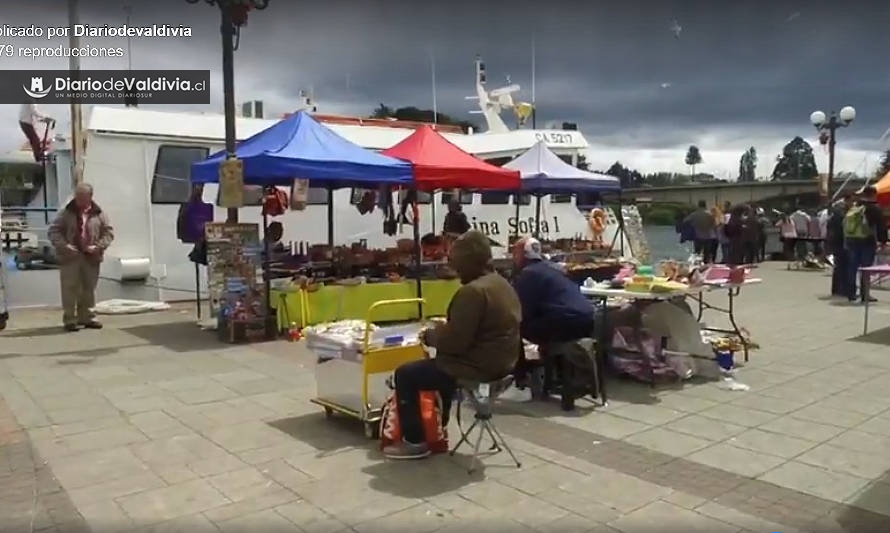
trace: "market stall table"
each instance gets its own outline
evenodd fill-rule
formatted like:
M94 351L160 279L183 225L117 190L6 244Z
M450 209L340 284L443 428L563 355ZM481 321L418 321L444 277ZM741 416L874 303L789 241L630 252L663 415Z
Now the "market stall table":
M704 291L694 294L688 295L698 303L698 310L696 320L700 322L706 309L727 315L729 321L733 329L709 327L701 328L707 331L732 334L738 336L743 347L744 361L748 363L749 357L749 342L736 322L734 314L734 300L739 295L742 285L758 284L763 281L758 278L745 279L743 283L734 283L727 280L710 280L703 282L707 292L719 290L726 290L728 298L728 303L726 308L719 307L706 302L704 296Z
M868 334L868 323L870 300L870 294L873 278L890 275L890 265L885 264L867 267L863 267L859 269L861 280L861 290L864 297L864 320L863 335Z
M597 354L599 388L603 405L607 404L607 397L605 387L605 365L608 349L611 343L609 336L608 319L608 298L623 298L628 300L633 307L637 311L633 327L638 338L642 325L642 311L639 305L660 301L669 301L679 297L683 297L695 294L699 294L707 288L700 286L667 292L641 292L618 289L590 287L581 286L580 290L583 295L598 301L602 309L603 324L598 326L600 333L598 341L599 347ZM655 382L654 372L649 364L648 358L644 358L647 363L651 380L649 385L654 386Z
M416 280L405 280L397 282L365 283L357 285L324 285L313 291L304 289L273 289L270 303L276 311L279 330L285 330L293 324L303 327L310 325L348 319L361 320L365 318L369 310L376 302L386 300L399 300L403 302L416 296ZM424 307L426 316L444 316L452 297L460 286L459 280L422 280L421 284L425 302ZM404 304L390 305L375 312L375 320L379 322L396 322L417 319L417 306Z

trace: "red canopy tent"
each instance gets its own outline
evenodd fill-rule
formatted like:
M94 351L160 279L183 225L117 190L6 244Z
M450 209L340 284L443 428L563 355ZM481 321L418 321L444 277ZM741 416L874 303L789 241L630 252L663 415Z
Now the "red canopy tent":
M429 125L424 125L417 129L408 137L394 146L382 152L385 155L411 162L414 167L415 182L418 190L429 191L440 189L482 189L517 190L521 187L520 175L518 171L504 169L490 164L462 150L446 139Z

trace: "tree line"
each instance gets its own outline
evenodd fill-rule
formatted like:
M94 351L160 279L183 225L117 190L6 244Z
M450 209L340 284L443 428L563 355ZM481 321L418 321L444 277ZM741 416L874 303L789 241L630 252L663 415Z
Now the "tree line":
M684 185L695 182L727 182L709 173L696 173L696 167L705 162L699 146L689 145L683 162L689 167L689 174L666 172L659 172L643 174L636 170L626 167L618 160L609 168L599 172L618 177L623 187L628 188L648 186L655 187L677 185ZM816 163L812 146L801 137L797 136L783 147L782 151L776 158L775 166L767 179L774 181L814 179L819 173ZM413 106L393 108L382 103L371 113L370 118L391 118L399 120L423 122L435 122L439 124L460 126L464 132L478 129L476 124L467 120L461 120L443 113L436 113L431 110L418 108ZM741 154L736 178L738 182L753 182L757 180L758 154L753 145ZM875 177L880 178L890 172L890 149L883 153L878 169L875 173ZM578 166L588 171L588 165L584 157L579 157ZM835 179L841 179L846 173L837 173Z
M655 187L684 185L695 182L728 182L707 173L696 173L694 168L704 162L700 148L692 144L687 150L684 161L690 168L689 174L662 172L643 174L636 170L626 167L617 161L603 173L620 178L623 187ZM782 151L776 158L776 162L767 180L775 181L815 179L819 174L812 146L798 135L785 145ZM738 172L736 178L738 182L753 182L757 180L758 153L754 147L750 147L740 156ZM882 153L880 162L874 174L874 178L878 179L890 173L890 149ZM857 177L852 172L836 172L834 180L843 180L849 177Z

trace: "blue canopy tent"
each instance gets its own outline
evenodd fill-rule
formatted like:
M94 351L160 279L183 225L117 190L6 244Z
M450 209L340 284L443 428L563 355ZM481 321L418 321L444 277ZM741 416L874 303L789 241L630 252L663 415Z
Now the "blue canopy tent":
M588 192L606 193L615 192L619 194L619 204L621 185L619 178L599 173L586 171L565 162L550 150L543 141L539 141L531 148L505 165L504 168L520 171L521 176L521 190L536 196L535 218L536 222L536 235L537 238L541 211L541 196L551 194L574 194ZM517 218L519 218L518 207L517 201Z
M300 111L245 140L238 144L236 151L238 158L243 161L245 185L290 185L295 177L309 180L311 186L331 189L369 186L384 183L410 185L413 180L413 171L410 163L386 156L363 148L347 140L318 122L304 111ZM191 183L217 183L219 179L219 169L227 154L223 150L202 161L193 164L191 170Z
M328 245L334 247L334 220L333 197L330 191L345 187L370 188L382 184L413 186L413 168L410 163L363 148L349 141L315 120L310 114L301 110L238 144L236 154L243 164L245 185L263 186L290 186L296 178L308 180L309 186L328 189ZM218 183L221 164L226 158L226 151L220 151L202 161L191 164L191 182L195 184ZM265 215L263 220L264 234L268 225ZM266 285L267 299L269 294L269 283L267 279ZM269 256L268 243L265 239L267 257ZM420 252L418 243L417 247L418 265ZM418 276L418 292L421 283Z
M295 178L309 180L310 186L332 190L347 187L365 188L382 184L410 185L413 181L413 171L410 163L363 148L349 141L318 122L308 112L300 111L237 144L236 153L243 164L245 185L290 186ZM226 151L220 151L199 162L193 163L191 169L191 181L196 184L218 183L221 163L226 159ZM333 245L333 197L329 194L328 211L329 224L328 235L329 245Z

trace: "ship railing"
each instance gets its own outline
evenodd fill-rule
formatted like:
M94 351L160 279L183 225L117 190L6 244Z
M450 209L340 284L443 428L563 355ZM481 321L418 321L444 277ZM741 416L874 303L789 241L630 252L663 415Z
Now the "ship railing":
M0 250L4 253L11 253L23 248L41 249L49 245L48 234L50 222L58 211L58 207L3 206L2 222L0 220ZM28 218L29 213L43 214L38 225L29 223Z

